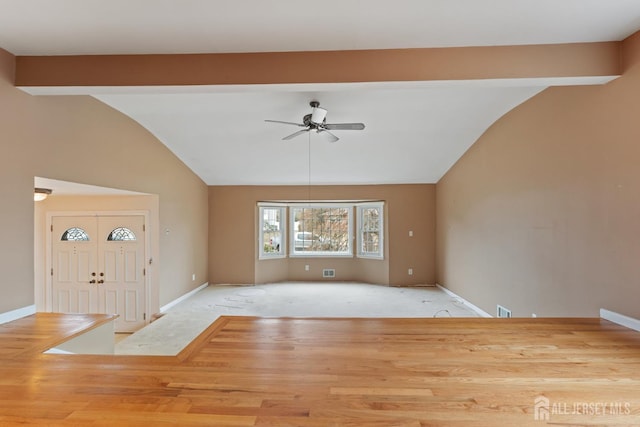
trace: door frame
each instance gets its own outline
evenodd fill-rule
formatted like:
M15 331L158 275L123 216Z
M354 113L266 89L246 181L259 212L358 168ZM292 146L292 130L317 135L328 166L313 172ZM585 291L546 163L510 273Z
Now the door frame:
M153 262L150 237L151 232L149 211L143 210L117 210L115 211L46 211L46 217L45 240L45 280L43 293L46 312L52 312L52 298L53 294L52 283L52 277L50 273L52 268L52 250L53 252L52 232L51 234L53 217L61 217L84 216L89 217L112 216L143 216L145 229L144 250L144 264L145 272L144 276L145 310L146 315L144 321L146 326L150 323L151 313L151 279Z

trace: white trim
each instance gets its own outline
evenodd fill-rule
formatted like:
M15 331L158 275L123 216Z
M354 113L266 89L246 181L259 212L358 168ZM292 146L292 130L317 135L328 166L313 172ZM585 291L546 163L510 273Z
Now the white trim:
M640 332L640 320L605 309L600 309L600 317L604 319L615 323L620 325Z
M285 208L289 206L289 204L285 202L281 202L277 201L271 202L259 201L257 204L258 207L281 207Z
M206 281L205 283L189 292L168 303L160 308L160 312L163 313L192 296L199 292L208 286L210 284Z
M316 252L310 251L306 252L302 251L297 251L299 252L294 254L292 253L289 254L289 258L354 258L354 255L352 253L340 252L329 252L325 251L321 252L320 251Z
M354 213L354 205L341 203L330 204L308 204L290 205L289 210L289 257L294 258L335 257L354 257L354 235L353 231ZM299 209L321 209L323 208L346 209L348 216L347 220L348 230L348 246L347 250L339 252L325 251L312 251L296 250L295 237L297 233L313 233L309 230L299 231L295 231L295 214L294 210Z
M470 308L480 315L482 317L489 318L494 317L489 314L483 310L468 301L444 287L436 283L436 287L437 287L449 295L462 301L462 303Z
M258 202L258 238L259 242L258 247L258 259L260 260L279 259L286 258L287 248L287 209L285 205L262 205ZM279 232L280 230L280 247L279 252L269 253L264 253L264 209L278 209L280 212Z
M357 203L355 204L356 212L356 224L357 228L356 239L356 257L364 259L371 259L384 260L384 228L385 230L384 223L386 218L385 211L385 204L384 200L379 202L371 202ZM363 236L364 232L363 225L364 221L363 218L364 208L374 208L379 210L380 214L380 218L378 230L377 230L379 238L379 249L377 253L363 253Z
M0 324L6 323L15 320L31 315L36 313L36 305L32 305L10 311L0 314Z

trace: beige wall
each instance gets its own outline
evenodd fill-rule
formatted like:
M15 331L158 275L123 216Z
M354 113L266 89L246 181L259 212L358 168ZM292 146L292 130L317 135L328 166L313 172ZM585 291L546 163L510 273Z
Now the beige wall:
M276 260L258 260L257 243L257 205L258 201L283 200L305 200L309 198L309 188L305 186L290 187L276 186L213 186L209 188L210 235L209 244L209 279L211 283L261 283L291 280L319 280L323 268L336 268L336 280L360 281L372 283L395 285L432 284L435 279L435 185L418 185L325 186L312 186L310 199L317 200L384 200L386 204L385 260L326 258L291 258ZM408 276L407 268L413 268L414 276ZM310 264L310 272L304 270L304 264ZM414 232L414 237L407 236L410 229Z
M15 57L0 49L0 192L2 199L0 231L6 243L0 249L0 313L34 304L34 208L32 195L35 176L155 194L159 196L159 242L160 254L159 275L160 279L159 300L161 305L185 293L207 280L207 231L208 221L206 185L145 129L127 117L90 97L82 96L38 97L27 95L13 86ZM197 275L196 282L191 280L192 272Z
M529 316L533 313L549 316L598 316L598 308L605 308L638 318L640 314L640 84L639 55L637 50L634 55L627 55L624 75L617 80L600 87L559 87L548 89L512 111L496 122L454 166L437 185L437 281L493 315L498 303L512 309L514 316Z

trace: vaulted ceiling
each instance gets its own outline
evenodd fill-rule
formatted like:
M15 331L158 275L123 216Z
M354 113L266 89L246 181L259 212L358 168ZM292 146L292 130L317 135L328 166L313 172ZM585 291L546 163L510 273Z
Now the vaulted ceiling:
M35 95L84 94L93 96L141 123L209 185L268 184L321 184L435 183L499 117L551 85L604 84L621 74L616 44L640 29L640 1L634 0L429 0L369 1L329 0L316 4L285 0L268 1L146 0L129 1L65 0L0 0L0 46L18 57L16 85ZM341 141L330 143L315 131L284 142L281 138L300 129L294 126L264 122L265 118L300 123L315 99L328 110L327 122L364 122L364 131L334 131Z

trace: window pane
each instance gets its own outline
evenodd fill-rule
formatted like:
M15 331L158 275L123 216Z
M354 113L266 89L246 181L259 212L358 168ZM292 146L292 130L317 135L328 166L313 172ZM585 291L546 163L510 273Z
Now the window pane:
M369 230L379 230L379 208L367 208L363 210L364 224L364 229Z
M134 233L129 229L124 227L118 227L109 234L107 238L108 241L135 241L136 237Z
M89 237L87 233L83 229L76 227L72 227L64 232L61 237L61 241L89 241Z
M368 257L383 258L382 228L383 224L383 204L375 204L377 205L358 206L359 232L358 240L359 244L358 252L360 256Z
M284 255L284 236L283 232L284 216L284 209L280 207L260 207L261 233L261 245L260 252L261 256L267 256Z
M379 253L379 232L363 232L363 253Z
M294 253L321 254L350 254L349 220L351 207L296 207L291 209L293 217L292 244Z

